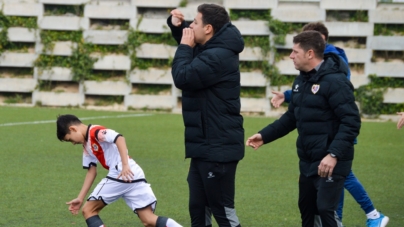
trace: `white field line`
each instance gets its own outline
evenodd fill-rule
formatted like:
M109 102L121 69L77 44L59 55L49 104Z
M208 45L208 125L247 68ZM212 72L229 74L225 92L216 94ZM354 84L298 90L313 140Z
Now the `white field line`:
M127 114L129 115L124 115L106 116L102 116L88 117L78 118L81 120L103 119L114 118L118 118L137 117L150 116L153 114ZM54 120L46 120L40 121L22 122L16 122L0 124L0 127L8 126L25 125L41 124L52 123L56 123L56 119Z

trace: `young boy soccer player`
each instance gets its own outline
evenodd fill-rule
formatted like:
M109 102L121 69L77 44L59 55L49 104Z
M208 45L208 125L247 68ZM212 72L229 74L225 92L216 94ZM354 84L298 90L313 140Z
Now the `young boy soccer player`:
M70 212L75 215L79 212L81 206L97 174L96 168L98 162L105 168L109 170L107 175L95 188L88 198L82 209L82 213L86 221L88 227L103 227L104 225L98 214L105 206L117 200L122 197L130 208L138 215L144 226L151 227L182 227L172 219L155 215L154 212L156 205L156 198L150 186L146 181L144 172L141 168L133 159L128 156L128 152L125 140L123 136L115 131L99 125L84 125L75 115L59 115L57 119L57 136L60 141L70 142L74 145L78 144L82 144L83 148L83 168L88 170L81 190L78 197L68 202Z

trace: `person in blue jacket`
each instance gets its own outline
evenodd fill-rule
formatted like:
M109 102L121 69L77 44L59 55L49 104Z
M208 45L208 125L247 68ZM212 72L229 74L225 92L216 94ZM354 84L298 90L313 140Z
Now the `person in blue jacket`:
M367 227L384 227L389 223L389 218L378 211L375 208L371 200L363 186L353 173L351 169L349 174L346 178L344 185L345 189L347 189L364 211L367 217ZM275 91L272 92L274 96L271 100L271 102L276 109L284 102L290 103L290 101L292 90L288 90L283 93ZM320 32L325 41L329 40L328 39L328 29L323 23L319 22L314 22L305 25L302 30L305 31L314 30ZM350 72L349 68L348 59L343 49L327 43L324 53L333 53L339 56L348 66L348 72L347 77L350 81ZM342 221L342 217L344 200L344 192L343 190L338 208L336 212L340 220ZM357 141L355 138L354 145Z

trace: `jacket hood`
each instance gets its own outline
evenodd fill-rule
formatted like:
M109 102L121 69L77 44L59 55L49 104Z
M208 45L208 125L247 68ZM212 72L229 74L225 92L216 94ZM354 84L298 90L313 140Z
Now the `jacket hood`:
M324 61L322 65L320 67L317 73L308 80L314 82L315 82L319 80L322 76L330 74L341 73L343 73L346 77L348 74L348 66L343 61L343 59L336 54L334 53L328 53L324 55Z
M331 44L326 44L325 50L324 52L325 54L329 53L333 53L338 55L344 59L346 63L347 61L348 63L348 60L344 50Z
M228 49L238 54L242 52L244 48L244 41L238 29L230 22L226 24L217 32L217 33L213 35L211 39L206 42L205 45L204 45L200 47L204 49L217 48L223 48Z

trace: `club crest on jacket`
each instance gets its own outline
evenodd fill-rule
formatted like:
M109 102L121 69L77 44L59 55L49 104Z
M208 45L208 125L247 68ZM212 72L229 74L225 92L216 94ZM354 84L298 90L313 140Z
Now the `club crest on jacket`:
M314 84L311 89L312 93L315 94L319 91L320 85L318 84Z

